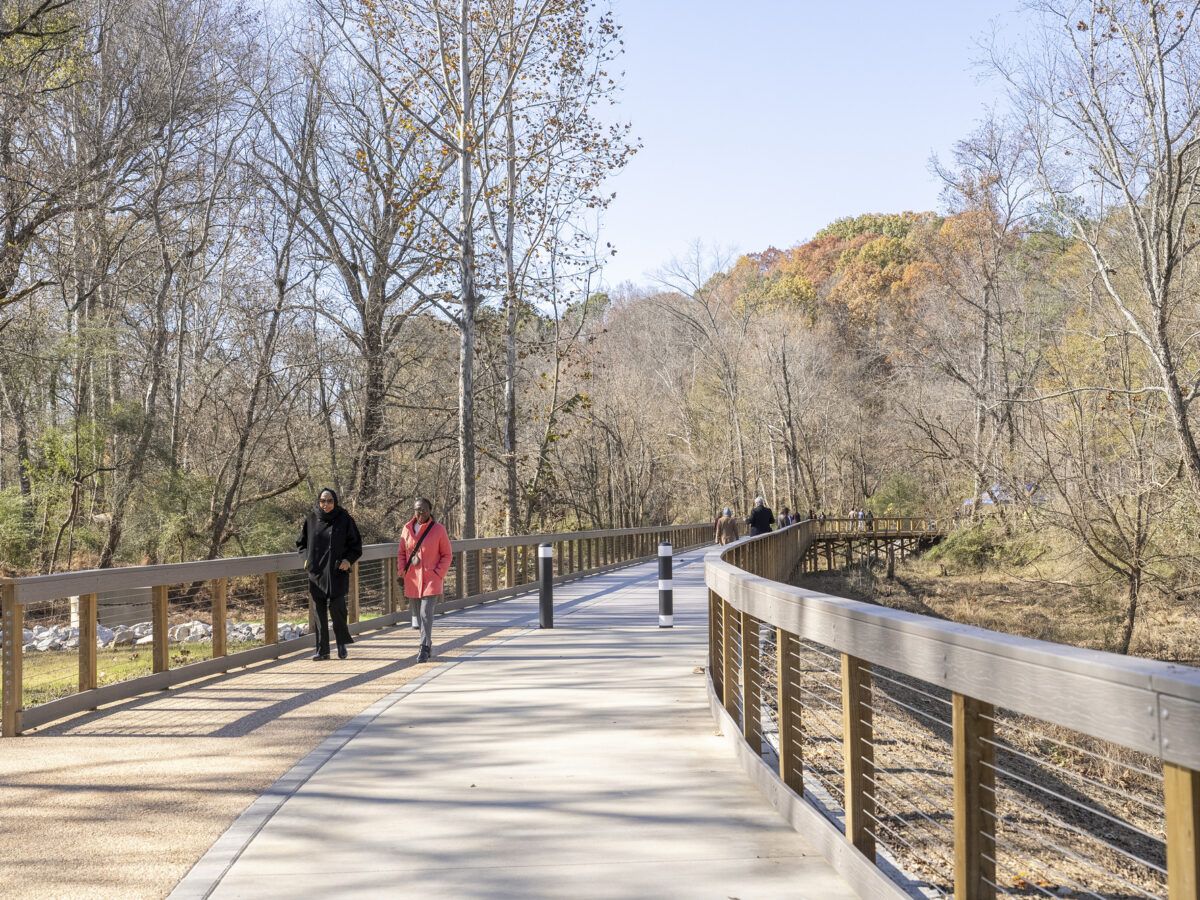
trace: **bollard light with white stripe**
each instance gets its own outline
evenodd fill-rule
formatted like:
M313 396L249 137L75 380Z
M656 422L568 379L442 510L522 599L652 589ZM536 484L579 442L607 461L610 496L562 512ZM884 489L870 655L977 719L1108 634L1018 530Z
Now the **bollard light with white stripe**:
M549 543L541 543L538 550L540 573L539 624L539 628L553 628L553 546Z
M659 568L658 572L659 604L659 628L665 628L673 627L673 579L672 570L673 548L670 543L663 541L658 546L658 554Z

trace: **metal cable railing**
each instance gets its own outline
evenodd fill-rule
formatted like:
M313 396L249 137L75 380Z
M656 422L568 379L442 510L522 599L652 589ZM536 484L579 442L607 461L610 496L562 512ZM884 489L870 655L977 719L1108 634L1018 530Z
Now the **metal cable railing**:
M7 737L53 720L142 693L300 650L311 640L309 579L297 554L290 554L66 573L0 580L0 733ZM441 611L507 598L526 591L534 579L538 545L553 544L559 580L569 579L656 557L658 543L667 539L683 550L712 541L712 525L686 525L474 539L452 542L453 562ZM352 631L389 625L408 618L407 604L396 581L396 543L369 545L352 569L347 607Z
M792 793L765 790L800 829L853 844L858 854L827 850L830 860L866 896L982 898L1033 896L1197 900L1200 887L1200 670L1032 641L816 593L787 584L790 576L868 554L883 559L923 538L924 520L867 523L838 520L798 525L732 545L705 560L710 595L710 651L714 713L725 729L742 731L747 769L760 784L785 785ZM752 726L761 717L761 740Z

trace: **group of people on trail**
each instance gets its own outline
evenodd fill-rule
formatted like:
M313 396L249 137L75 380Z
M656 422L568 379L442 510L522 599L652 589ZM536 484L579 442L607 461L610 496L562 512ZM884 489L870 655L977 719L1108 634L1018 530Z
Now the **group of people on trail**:
M873 511L868 508L861 508L851 507L849 514L849 518L853 520L858 519L858 523L857 529L863 531L872 531L874 527L874 518Z
M330 617L339 660L348 658L348 645L354 642L346 621L351 568L363 553L362 539L352 514L339 505L337 495L332 489L324 488L319 493L316 506L306 517L295 546L304 555L317 626L315 630L316 650L313 660L330 660ZM421 642L417 662L427 662L432 657L432 623L434 610L443 592L444 579L452 563L451 545L446 528L433 519L431 502L424 497L414 502L413 518L402 528L397 555L397 574L413 612L413 626L420 628Z
M762 496L757 496L751 513L744 519L735 518L730 507L724 508L714 523L714 539L717 544L726 545L740 539L739 523L749 527L749 537L771 532L773 526L783 528L806 520L798 509L794 515L786 505L777 518ZM807 518L811 520L817 518L813 510L809 509Z
M782 528L805 521L813 521L823 526L827 517L825 510L817 511L810 507L806 516L798 508L794 513L785 505L777 519L762 497L755 497L753 511L744 519L734 517L731 508L725 507L714 523L714 539L716 543L723 545L732 543L740 538L739 524L748 525L750 537L772 531L772 526ZM873 530L874 516L870 509L852 508L848 517L861 521L860 530Z

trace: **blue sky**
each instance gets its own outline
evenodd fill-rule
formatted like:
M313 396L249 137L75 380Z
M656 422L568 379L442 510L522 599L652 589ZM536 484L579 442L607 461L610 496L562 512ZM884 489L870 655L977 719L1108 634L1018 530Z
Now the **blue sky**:
M605 270L605 283L652 282L649 274L695 242L741 252L796 245L834 219L851 214L938 209L939 188L927 165L933 152L947 160L954 143L967 136L1002 89L992 80L981 81L974 64L980 42L998 25L1005 40L1013 40L1016 0L913 0L907 3L744 0L737 4L712 0L612 0L626 40L621 117L632 122L645 147L610 185L619 195L605 215L601 236L619 249Z

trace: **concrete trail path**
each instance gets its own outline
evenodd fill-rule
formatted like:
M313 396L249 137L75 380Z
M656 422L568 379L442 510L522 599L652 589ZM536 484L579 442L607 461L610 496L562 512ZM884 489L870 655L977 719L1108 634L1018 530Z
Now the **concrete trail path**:
M716 735L707 702L704 676L707 592L703 583L702 550L676 559L674 629L657 628L656 565L644 564L557 587L554 630L537 630L537 594L443 617L437 625L533 627L438 667L377 703L311 753L242 816L177 887L171 898L338 896L489 898L803 898L845 900L856 896L806 841L790 829L744 777L725 738Z

